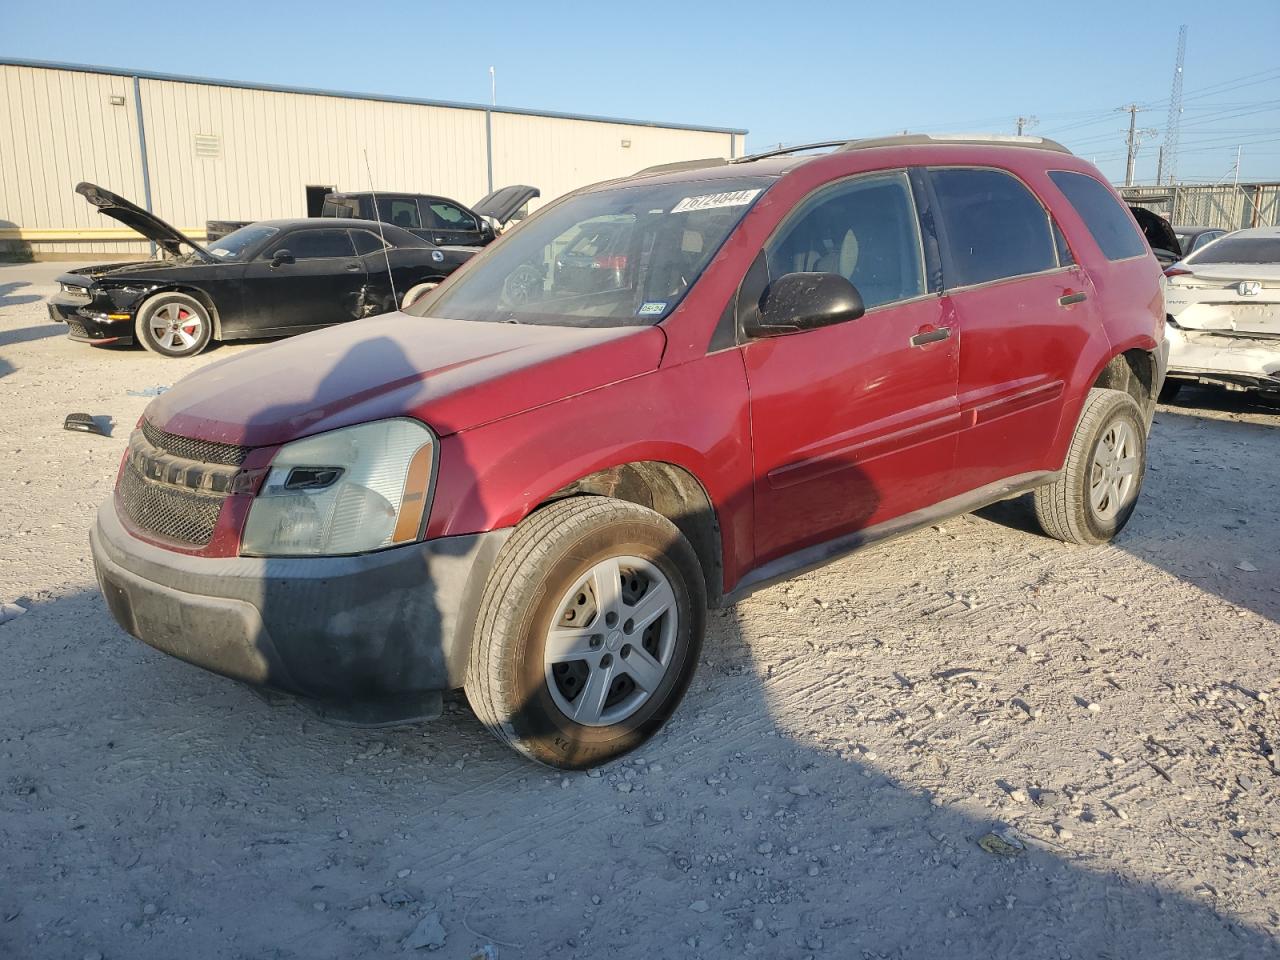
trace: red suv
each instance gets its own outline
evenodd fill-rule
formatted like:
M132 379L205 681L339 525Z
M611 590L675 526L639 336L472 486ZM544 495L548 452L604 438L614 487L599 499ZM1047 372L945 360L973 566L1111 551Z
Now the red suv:
M1045 533L1078 544L1106 542L1130 519L1143 477L1148 429L1167 361L1159 268L1128 211L1094 167L1047 139L912 136L841 143L823 155L789 153L660 169L577 191L538 211L410 309L277 343L203 368L152 402L131 438L113 498L102 507L90 539L102 590L119 624L150 645L221 674L330 702L421 712L458 686L495 735L533 759L569 769L597 764L642 744L670 716L692 678L708 608L730 604L755 588L908 530L1031 490Z

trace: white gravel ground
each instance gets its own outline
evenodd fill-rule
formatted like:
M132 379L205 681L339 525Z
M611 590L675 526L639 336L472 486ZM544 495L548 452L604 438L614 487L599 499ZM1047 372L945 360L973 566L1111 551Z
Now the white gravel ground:
M410 951L444 957L560 958L783 957L1257 958L1280 955L1280 497L1280 412L1198 389L1158 413L1144 498L1125 535L1105 549L1072 549L1034 533L1022 501L959 518L767 591L713 619L703 663L678 717L643 753L592 774L561 775L531 765L489 739L459 696L434 724L377 732L326 725L285 697L265 697L151 651L116 629L95 589L85 534L146 398L130 395L253 345L219 348L186 363L68 343L43 307L58 264L0 267L0 599L28 610L0 628L0 956L18 958L359 958ZM112 439L64 432L60 422L72 410L114 418ZM978 844L991 831L1004 831L1025 849L1004 857Z

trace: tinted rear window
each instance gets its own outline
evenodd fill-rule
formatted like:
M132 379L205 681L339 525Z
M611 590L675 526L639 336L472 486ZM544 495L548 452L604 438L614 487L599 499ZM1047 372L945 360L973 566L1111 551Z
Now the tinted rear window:
M1050 171L1049 176L1078 213L1105 256L1113 261L1126 259L1144 254L1147 248L1130 215L1105 186L1091 176L1065 171Z
M1244 263L1249 264L1280 264L1280 237L1225 237L1199 250L1187 259L1187 263L1198 264Z
M949 287L966 286L1050 270L1058 266L1058 256L1047 213L1036 197L1018 180L1010 174L990 169L948 169L931 170L930 174L945 228L951 264L945 284Z

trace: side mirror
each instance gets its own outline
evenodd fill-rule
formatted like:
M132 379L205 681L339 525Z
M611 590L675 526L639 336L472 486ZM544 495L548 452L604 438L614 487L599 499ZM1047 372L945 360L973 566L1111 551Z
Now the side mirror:
M278 267L284 264L291 264L295 263L295 258L288 249L280 249L275 252L271 261L272 268Z
M745 322L745 334L754 338L770 337L822 327L859 318L866 312L861 296L850 280L838 274L829 273L797 272L784 275L767 287L761 299L759 311Z

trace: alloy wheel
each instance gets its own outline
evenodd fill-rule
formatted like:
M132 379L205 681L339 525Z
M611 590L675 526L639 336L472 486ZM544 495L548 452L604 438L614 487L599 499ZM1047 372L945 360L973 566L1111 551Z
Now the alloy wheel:
M1126 420L1116 419L1108 426L1095 448L1090 475L1090 501L1096 516L1104 521L1113 519L1125 505L1135 485L1139 462L1138 439L1132 426Z
M659 567L636 556L611 557L594 565L565 593L556 609L544 648L545 678L554 703L569 719L586 726L609 726L629 718L655 693L669 670L675 648L679 617L674 589Z

